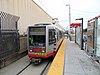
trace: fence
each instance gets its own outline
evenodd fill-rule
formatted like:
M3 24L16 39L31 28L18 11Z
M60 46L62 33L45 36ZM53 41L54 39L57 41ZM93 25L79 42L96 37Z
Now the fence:
M2 67L15 60L15 58L14 60L13 58L17 56L19 51L19 35L18 31L17 24L19 17L13 15L3 12L0 11L0 67ZM11 62L7 61L8 59L13 59L13 60L9 61Z

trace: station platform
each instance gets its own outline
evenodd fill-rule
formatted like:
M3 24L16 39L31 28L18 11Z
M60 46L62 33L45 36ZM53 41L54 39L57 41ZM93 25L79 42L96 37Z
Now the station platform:
M73 41L70 41L67 39L63 41L66 41L66 43L61 45L65 45L66 44L65 48L64 46L61 46L61 47L56 56L52 64L51 65L47 75L100 75L100 64L95 61L94 61L87 55L85 51L80 49L78 45ZM62 54L61 51L65 52ZM61 60L64 59L64 62Z

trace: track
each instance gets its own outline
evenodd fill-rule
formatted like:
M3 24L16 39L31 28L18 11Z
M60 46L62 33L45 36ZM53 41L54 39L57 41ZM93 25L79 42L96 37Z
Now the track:
M18 73L15 75L45 75L46 74L49 67L52 61L51 59L47 59L46 61L45 59L43 63L42 61L42 63L38 65L34 65L30 63L31 64L29 64Z
M48 67L51 63L51 60L49 60L49 61L43 70L40 75L41 75L45 74L45 70L46 72Z
M24 68L17 74L15 75L18 75L22 72L28 67L32 64L31 63L29 64Z

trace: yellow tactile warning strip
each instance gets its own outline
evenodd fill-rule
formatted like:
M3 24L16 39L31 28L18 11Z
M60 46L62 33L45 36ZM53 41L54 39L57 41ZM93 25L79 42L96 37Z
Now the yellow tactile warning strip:
M63 43L62 43L60 48L59 48L58 52L55 57L51 65L47 74L48 75L63 75L64 61L64 56L65 52L64 54L66 46L66 39L64 39Z

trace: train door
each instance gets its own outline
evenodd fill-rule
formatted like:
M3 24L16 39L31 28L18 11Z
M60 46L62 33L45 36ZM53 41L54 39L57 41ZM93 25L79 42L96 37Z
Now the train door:
M56 49L55 44L56 46L56 30L54 29L48 29L48 53L51 53L55 51Z

